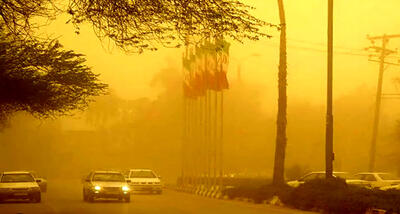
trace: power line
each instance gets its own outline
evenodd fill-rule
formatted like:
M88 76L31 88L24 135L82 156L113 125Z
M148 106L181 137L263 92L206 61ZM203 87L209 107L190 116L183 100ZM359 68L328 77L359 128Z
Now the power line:
M288 38L289 41L293 41L294 42L306 44L318 46L326 47L326 43L315 42L303 40L295 39ZM364 51L363 49L359 48L354 48L342 46L334 46L334 49L341 49L355 51Z
M334 49L341 49L345 50L354 51L354 52L334 51L335 54L344 55L363 56L371 56L371 55L366 53L366 49L357 48L353 48L341 46L334 46ZM289 41L291 41L299 43L308 44L318 46L325 46L326 48L326 44L324 43L315 42L303 40L294 39L288 38ZM305 47L293 45L291 45L287 46L296 49L308 50L317 52L321 52L326 53L327 51L328 50L315 48L309 47ZM389 55L391 56L387 56L387 58L398 59L400 59L400 55ZM362 53L353 53L355 52L360 52Z
M291 45L287 45L288 49L294 49L307 51L314 52L327 53L327 50L323 49L312 48L310 47L304 47ZM370 56L370 54L365 53L356 53L348 52L338 51L334 51L334 54L343 55L359 56L366 57ZM274 47L279 47L279 45L277 44L272 44L274 45L268 44L267 45L267 46Z
M400 64L398 63L394 63L384 61L384 62L381 63L388 65L400 66ZM379 60L375 60L369 59L369 61L374 62L382 62Z

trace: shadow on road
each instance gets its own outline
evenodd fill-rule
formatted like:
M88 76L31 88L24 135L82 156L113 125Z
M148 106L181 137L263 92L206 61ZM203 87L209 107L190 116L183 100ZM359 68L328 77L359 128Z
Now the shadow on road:
M140 192L135 192L131 194L134 195L162 195L157 193L152 193Z
M121 200L105 199L96 199L95 201L91 202L85 202L89 204L104 203L125 203L125 202Z

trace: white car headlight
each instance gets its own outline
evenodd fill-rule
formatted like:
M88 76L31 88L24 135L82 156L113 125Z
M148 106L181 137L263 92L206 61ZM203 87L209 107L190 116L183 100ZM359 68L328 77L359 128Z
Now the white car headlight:
M122 190L125 191L129 191L130 190L128 186L122 186Z
M95 186L94 189L98 191L101 190L101 186Z

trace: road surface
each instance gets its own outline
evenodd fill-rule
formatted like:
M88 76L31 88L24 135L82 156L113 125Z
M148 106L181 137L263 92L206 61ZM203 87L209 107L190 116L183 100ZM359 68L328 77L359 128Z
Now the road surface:
M305 214L310 212L306 212L270 206L261 204L255 204L243 202L211 199L190 194L177 192L172 190L165 190L162 195L132 195L131 202L128 203L110 200L106 201L98 201L93 203L83 202L81 193L82 187L80 181L59 181L55 182L49 181L48 192L42 195L43 202L39 204L29 203L22 201L4 202L0 203L0 214L54 214L92 214L97 213L114 214L126 214L130 213L137 214L237 214L295 214Z

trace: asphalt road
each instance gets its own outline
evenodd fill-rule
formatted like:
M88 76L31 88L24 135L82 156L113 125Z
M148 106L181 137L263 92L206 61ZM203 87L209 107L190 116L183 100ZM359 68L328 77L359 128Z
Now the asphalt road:
M51 214L55 213L60 214L90 214L94 213L117 214L125 214L129 213L138 214L215 214L266 214L304 214L309 212L300 211L260 204L254 204L243 202L211 199L185 193L176 192L172 190L165 190L162 195L132 195L130 203L121 202L112 200L104 201L97 201L93 203L83 202L81 193L82 189L82 184L78 181L61 181L53 182L49 181L48 192L42 195L42 203L38 204L30 203L22 201L4 202L0 203L0 214L15 214L19 213L24 214Z

